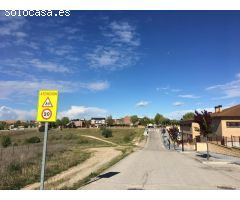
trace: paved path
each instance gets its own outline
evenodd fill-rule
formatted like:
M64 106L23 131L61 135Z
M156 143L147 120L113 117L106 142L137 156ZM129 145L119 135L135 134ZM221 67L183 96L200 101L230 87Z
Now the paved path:
M226 165L220 164L214 165L203 163L198 160L178 152L166 150L163 145L161 134L157 131L150 131L149 134L148 140L144 148L132 154L102 174L98 180L89 184L82 188L88 190L93 189L97 190L110 189L206 189L229 188L240 188L240 165Z

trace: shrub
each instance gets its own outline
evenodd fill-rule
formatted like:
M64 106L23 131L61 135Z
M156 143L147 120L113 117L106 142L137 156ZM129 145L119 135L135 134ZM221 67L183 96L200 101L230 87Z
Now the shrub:
M123 141L126 143L128 143L132 141L134 137L134 133L130 133L130 134L124 136Z
M8 170L11 174L12 173L22 170L20 169L22 168L20 163L16 162L14 162L10 163L10 165L8 166Z
M103 129L101 132L102 136L106 137L104 138L112 137L112 131L109 129Z
M9 146L10 144L11 146L12 141L11 143L11 138L8 136L2 136L1 141L1 145L5 148Z
M77 143L80 144L88 144L90 142L88 140L84 139L79 139Z
M41 142L40 138L35 136L36 137L32 137L25 140L25 143L40 143Z
M44 132L45 129L44 126L41 126L38 128L39 132Z
M67 140L71 140L78 139L78 136L72 133L66 133L68 134L64 135L63 139Z
M125 140L123 141L127 143L130 142L131 139L129 135L125 135L127 136L124 136L123 140Z
M44 132L45 130L45 126L43 125L39 127L38 130L40 132ZM50 130L50 126L48 126L48 130Z

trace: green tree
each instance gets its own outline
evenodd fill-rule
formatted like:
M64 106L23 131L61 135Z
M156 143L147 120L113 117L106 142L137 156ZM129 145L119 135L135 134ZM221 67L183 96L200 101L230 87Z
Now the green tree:
M6 129L7 124L5 124L7 123L3 121L1 122L0 123L0 130L2 130Z
M19 120L18 120L14 123L14 127L17 128L17 127L22 125L21 121Z
M189 112L185 114L184 114L182 118L184 120L194 120L194 113L193 112Z
M171 125L171 120L167 118L164 118L164 120L162 122L163 125L168 126L166 125Z
M68 117L63 117L61 120L62 125L65 127L70 121Z
M57 127L62 126L62 121L59 119L56 120L56 125Z
M133 125L135 125L139 120L138 116L136 115L134 115L130 117L130 119Z
M171 125L176 126L174 125L179 125L180 124L178 120L171 120L170 124L171 122Z
M145 126L150 123L151 123L151 119L145 116L146 117L141 118L139 122L140 122L141 125Z
M29 124L28 120L27 122L22 122L21 125L25 127L23 128L28 128Z
M107 117L106 122L108 126L112 126L114 124L114 120L113 120L111 115Z
M163 115L162 115L158 113L157 113L154 118L154 123L158 125L161 123L162 123L162 122L164 119Z
M101 131L102 136L103 136L106 138L114 136L112 134L112 130L110 129L103 128Z

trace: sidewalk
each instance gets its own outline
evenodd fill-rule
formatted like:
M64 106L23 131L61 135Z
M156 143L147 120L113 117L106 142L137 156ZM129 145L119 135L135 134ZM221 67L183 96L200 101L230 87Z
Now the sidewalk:
M182 153L182 149L180 145L179 148L176 144L174 150L174 146L171 142L170 145L170 150L169 148L169 144L168 140L170 140L167 130L165 134L162 134L163 144L165 148L171 151L177 151L177 152L190 155L191 157L200 161L203 162L207 161L207 152L196 152L195 150L191 150L185 147L184 146L184 150ZM214 162L224 163L229 164L235 164L240 165L240 158L232 156L225 155L211 152L208 153L210 154L209 161Z
M226 162L232 164L236 164L240 165L240 158L232 156L225 155L211 152L209 153L210 157L210 161L222 162ZM207 156L207 152L196 152L196 156L208 157Z

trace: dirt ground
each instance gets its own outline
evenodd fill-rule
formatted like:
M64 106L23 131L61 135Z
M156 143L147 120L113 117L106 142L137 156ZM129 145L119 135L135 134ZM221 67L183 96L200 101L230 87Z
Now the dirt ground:
M117 144L106 140L96 137L87 135L83 135L81 136L85 137L98 140L100 141L114 145L119 145Z
M97 171L98 170L106 164L118 156L119 156L123 153L119 150L117 150L113 147L105 147L101 148L92 148L88 150L93 153L93 156L84 162L61 173L48 179L45 183L45 188L48 189L60 189L66 187L70 187L74 184L88 176L93 172ZM41 186L40 185L39 183L35 183L22 188L25 190L32 190L37 189Z
M118 156L122 155L122 151L118 148L121 147L115 143L96 137L87 135L83 135L81 136L86 137L94 139L105 142L113 145L117 147L107 147L95 148L91 148L86 151L92 152L92 156L84 162L67 170L60 173L52 177L45 181L45 189L60 189L73 186L74 184L87 177L92 173L97 171L103 167L108 163ZM146 141L146 137L142 142L140 138L134 138L136 139L132 142L138 147L135 148L143 148L144 145ZM38 182L27 186L22 189L24 190L30 190L39 189L40 185L40 183Z

